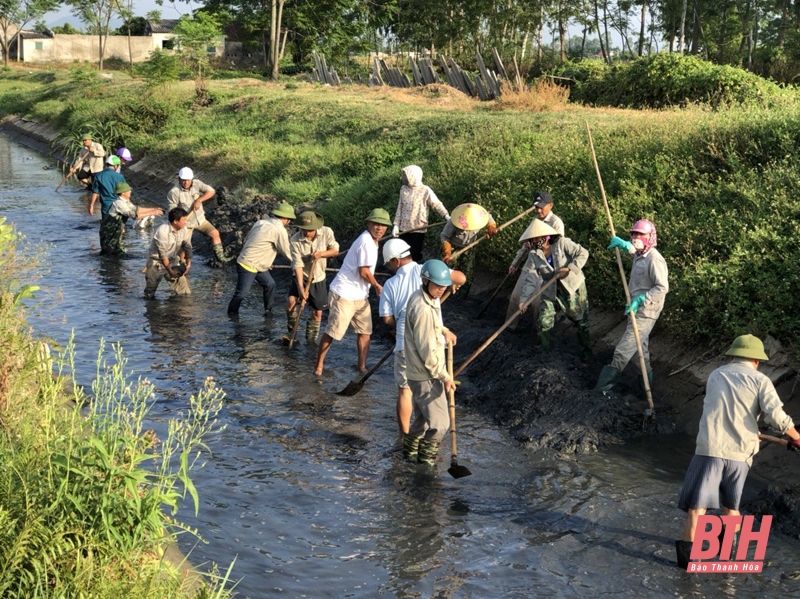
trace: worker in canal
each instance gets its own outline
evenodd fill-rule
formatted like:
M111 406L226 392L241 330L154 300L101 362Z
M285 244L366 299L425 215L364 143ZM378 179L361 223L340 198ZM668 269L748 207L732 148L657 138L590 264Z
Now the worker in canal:
M649 337L655 324L663 309L665 298L669 290L668 275L668 268L665 260L656 248L657 244L656 226L649 220L640 218L630 230L631 241L624 240L616 236L612 238L608 249L617 249L632 256L633 260L631 272L628 284L631 302L625 309L625 315L634 312L644 355L650 389L653 387L653 374L649 351ZM637 345L630 318L625 331L616 347L611 364L603 367L595 389L609 392L618 381L622 371L637 351ZM639 366L638 359L635 363L638 370Z
M484 208L474 203L466 203L455 208L451 214L451 218L445 225L440 236L442 247L442 261L453 268L458 268L466 276L468 280L472 279L475 257L475 252L471 251L463 254L456 259L452 259L453 252L461 249L476 241L481 236L484 226L487 230L486 237L491 239L497 232L497 225L491 214ZM468 294L470 284L462 286L462 295Z
M191 233L186 225L188 214L183 208L175 207L168 212L168 222L155 229L149 250L149 255L145 269L145 277L146 283L144 295L146 299L154 299L156 291L162 279L166 279L176 295L187 295L191 293L190 287L186 276L191 268L191 261L193 253L191 241Z
M564 237L542 220L535 219L521 236L520 241L526 245L530 252L530 257L527 268L520 277L525 279L518 307L522 314L526 311L526 303L541 287L541 281L549 281L555 277L559 281L543 291L538 321L538 333L541 346L546 350L550 350L550 332L554 327L556 314L561 310L576 326L576 332L585 359L591 359L592 353L589 329L589 306L584 274L582 269L589 257L588 251L580 245L569 239Z
M761 340L752 335L743 335L736 338L726 354L734 359L715 370L708 377L696 445L696 450L686 473L678 503L679 508L687 513L682 541L676 541L677 562L681 568L687 569L699 517L709 509L721 509L723 516L738 516L742 490L754 456L759 450L759 432L758 419L763 414L766 423L790 438L787 447L790 451L800 451L800 436L792 420L783 409L783 405L770 378L758 370L760 363L769 360Z
M411 295L407 303L405 320L404 345L406 364L406 376L411 391L416 417L404 437L403 448L404 458L413 463L435 465L441 441L449 428L449 416L446 395L450 390L455 390L455 383L448 373L445 356L445 348L448 343L455 345L457 340L455 335L443 325L440 306L440 299L447 288L453 283L448 266L440 260L428 260L421 268L420 275L422 282L421 287Z
M313 342L317 340L320 331L323 311L328 308L328 292L326 280L327 259L337 256L339 249L339 245L331 228L324 226L324 220L322 216L312 211L305 211L299 215L296 224L299 230L290 239L292 265L294 273L287 303L287 329L291 334L298 318L303 316L297 312L298 300L304 298L311 307L312 313L306 324L306 339ZM310 284L307 294L305 289L310 277Z
M541 278L532 267L532 255L526 243L522 243L508 270L510 275L514 275L517 271L521 272L516 284L510 296L506 317L506 322L515 314L519 307L523 287L528 286L533 294L541 287L542 282ZM553 211L554 202L551 194L546 191L537 191L534 195L534 204L536 216L531 225L538 219L553 228L559 235L564 236L564 223ZM539 306L539 301L534 300L529 307L533 314L535 320L538 320ZM519 317L515 317L508 327L509 330L515 330L518 323Z
M108 255L117 255L125 252L123 245L126 219L130 218L134 220L150 216L160 216L165 212L160 208L144 208L136 205L131 201L132 187L125 181L118 183L114 191L117 197L101 221L100 232L101 254Z
M216 192L214 188L195 178L192 168L184 167L178 171L178 183L168 192L167 199L169 209L180 207L186 211L188 215L187 228L191 234L195 229L211 239L213 252L216 259L216 264L221 266L230 261L225 256L219 231L206 219L203 204L215 196Z
M366 372L367 368L366 363L372 329L371 309L368 298L370 287L374 287L377 295L381 295L382 287L373 276L378 258L378 243L392 223L389 213L385 209L375 208L366 218L366 230L357 238L348 251L340 269L330 286L328 322L320 342L314 374L320 376L323 372L325 358L333 341L342 339L350 325L357 336L357 369L361 372Z
M106 160L106 168L95 176L92 183L92 191L89 209L89 214L94 215L95 202L100 201L101 214L101 218L105 218L112 205L117 199L118 195L115 190L119 184L127 182L124 177L119 171L120 159L116 156L109 156Z
M422 183L423 172L419 166L410 165L403 168L401 172L401 186L397 210L393 223L392 235L404 240L410 246L412 259L418 263L422 263L425 231L418 231L411 233L402 233L427 225L429 209L433 209L442 217L449 221L450 217L448 211L430 187Z
M262 296L265 316L271 315L273 310L275 282L270 273L275 259L279 253L291 262L291 251L286 227L296 216L293 207L285 201L280 203L271 211L272 217L258 220L251 228L246 237L236 262L237 280L236 289L227 309L228 314L238 314L241 303L249 292L254 281L262 287Z
M82 137L82 148L80 153L70 170L70 174L75 173L78 180L84 185L91 186L94 176L103 171L104 166L103 161L106 154L105 150L99 142L93 140L93 134L89 133L85 133Z

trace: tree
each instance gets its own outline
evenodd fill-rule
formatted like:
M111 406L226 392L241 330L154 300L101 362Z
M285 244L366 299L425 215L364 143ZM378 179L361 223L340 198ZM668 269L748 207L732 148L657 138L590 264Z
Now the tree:
M30 22L40 18L46 13L56 9L61 4L61 0L0 0L0 29L2 36L1 40L4 64L8 65L10 46L18 37L21 30ZM12 27L16 27L13 37L9 38ZM17 59L19 59L19 43L17 48Z
M91 31L99 37L99 70L103 70L103 65L105 49L109 32L110 21L122 9L121 0L66 0L66 3L72 7L73 14L84 22L87 26L87 30Z
M77 35L82 34L81 30L77 29L68 22L61 26L54 26L51 30L54 34Z
M204 77L211 67L208 55L208 47L215 44L223 34L222 25L218 16L202 12L198 12L192 17L185 15L181 17L174 30L178 41L178 53L190 69L194 76L196 94L199 101L206 101L208 96Z

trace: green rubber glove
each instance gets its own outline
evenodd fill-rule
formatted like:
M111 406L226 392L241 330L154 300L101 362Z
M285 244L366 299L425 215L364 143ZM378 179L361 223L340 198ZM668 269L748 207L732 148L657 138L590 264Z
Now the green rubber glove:
M643 306L646 300L646 294L640 294L633 298L629 306L625 310L626 315L632 312L636 312L642 306Z
M612 236L610 244L608 247L609 250L618 249L622 250L629 253L634 249L632 243L624 240L616 236Z

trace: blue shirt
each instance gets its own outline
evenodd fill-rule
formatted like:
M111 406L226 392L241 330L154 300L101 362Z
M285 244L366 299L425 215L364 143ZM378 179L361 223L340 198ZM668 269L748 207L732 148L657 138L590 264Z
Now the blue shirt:
M111 206L117 199L117 195L114 191L118 183L125 183L125 179L122 175L111 168L107 168L102 171L94 175L94 179L92 187L92 192L98 194L101 207L101 216L104 218L110 210Z
M394 276L388 279L383 287L379 304L379 313L380 317L393 316L396 323L396 343L394 351L396 353L404 350L404 339L406 312L407 303L412 294L421 288L422 283L421 274L422 266L413 261L398 269Z

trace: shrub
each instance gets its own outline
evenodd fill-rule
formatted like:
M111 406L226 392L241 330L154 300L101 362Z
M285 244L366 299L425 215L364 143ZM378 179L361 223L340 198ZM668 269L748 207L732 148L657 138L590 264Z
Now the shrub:
M133 73L144 78L151 85L157 85L177 80L181 69L180 60L176 55L168 54L158 49L152 51L148 59L140 64L134 66Z

